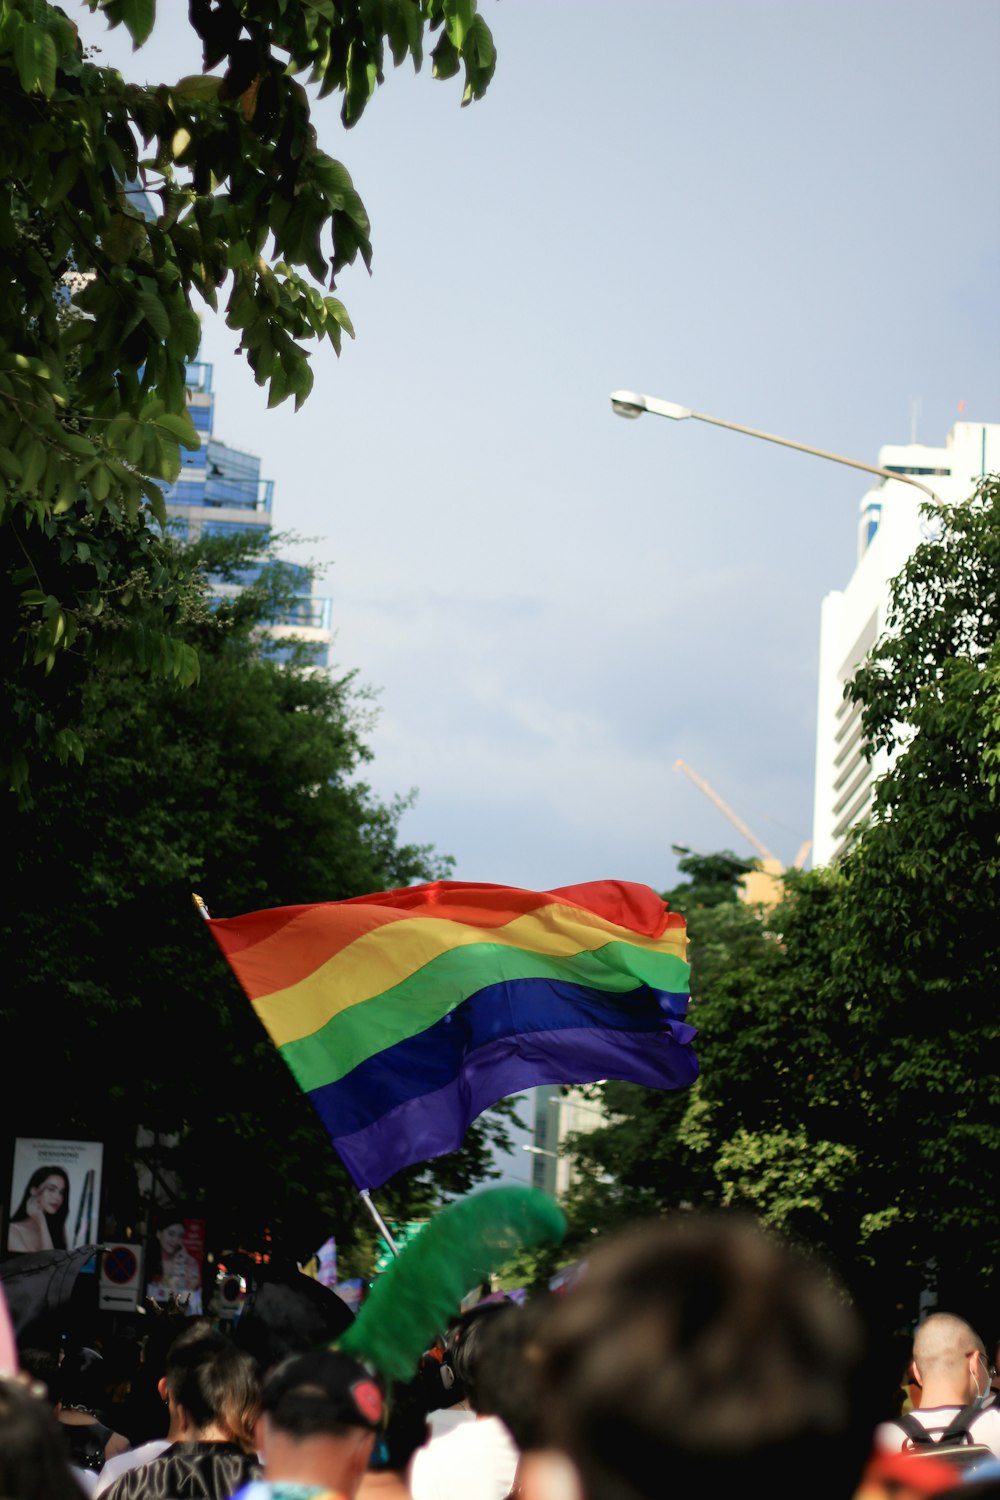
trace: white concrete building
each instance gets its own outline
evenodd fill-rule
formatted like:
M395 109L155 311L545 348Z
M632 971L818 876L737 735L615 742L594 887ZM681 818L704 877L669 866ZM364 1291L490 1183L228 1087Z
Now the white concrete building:
M874 784L890 763L883 751L869 764L863 752L860 710L844 700L844 688L886 627L891 580L898 575L927 530L920 510L927 497L911 483L880 479L861 499L856 570L844 589L826 595L821 612L812 865L829 865L847 849L852 828L870 816ZM1000 424L959 422L952 429L943 448L917 444L884 446L879 452L877 467L914 478L934 492L945 505L967 500L981 476L1000 470Z

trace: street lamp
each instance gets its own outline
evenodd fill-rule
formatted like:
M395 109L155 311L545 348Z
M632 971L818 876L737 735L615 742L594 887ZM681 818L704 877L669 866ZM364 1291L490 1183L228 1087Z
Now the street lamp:
M634 420L646 412L676 420L695 419L843 464L890 480L913 485L925 493L939 506L942 502L932 489L912 477L857 461L845 456L723 419L698 412L676 403L629 391L619 390L610 394L614 414Z
M529 1144L522 1144L522 1150L532 1154L550 1157L559 1160L559 1153Z

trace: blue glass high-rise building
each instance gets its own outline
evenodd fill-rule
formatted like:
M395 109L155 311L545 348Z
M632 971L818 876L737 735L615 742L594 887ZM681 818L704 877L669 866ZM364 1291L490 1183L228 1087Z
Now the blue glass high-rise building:
M187 541L205 536L272 530L273 481L261 478L259 457L231 447L214 436L215 394L212 387L213 367L207 362L191 362L186 371L188 408L202 442L199 451L183 453L183 468L176 482L165 489L165 502L172 532ZM331 599L314 595L308 570L286 561L282 565L298 590L289 609L268 624L268 656L280 660L290 655L293 640L305 644L315 666L326 666L331 639ZM219 593L228 591L225 585L216 584Z

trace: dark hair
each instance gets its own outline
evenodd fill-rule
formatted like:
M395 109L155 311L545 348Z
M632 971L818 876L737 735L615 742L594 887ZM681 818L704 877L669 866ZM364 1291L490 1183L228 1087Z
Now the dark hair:
M554 1294L544 1293L519 1306L512 1301L505 1305L504 1316L489 1320L481 1330L477 1376L478 1411L482 1414L500 1416L519 1449L525 1451L541 1446L543 1441L541 1419L545 1396L539 1377L536 1345L540 1329L555 1299Z
M61 1398L59 1386L59 1378L60 1362L58 1356L50 1349L32 1346L18 1348L18 1361L22 1372L37 1382L45 1386L50 1404L54 1406Z
M450 1325L446 1336L444 1357L453 1372L456 1387L460 1388L473 1411L480 1412L478 1378L482 1353L483 1336L486 1326L505 1314L511 1304L507 1301L478 1304L464 1313Z
M196 1427L203 1428L214 1423L222 1427L233 1441L249 1452L255 1452L254 1427L260 1404L260 1380L258 1368L251 1356L235 1347L229 1338L214 1329L207 1320L198 1320L192 1328L181 1333L170 1346L166 1361L165 1378L171 1398L186 1411Z
M160 1304L150 1299L146 1303L147 1310L141 1321L141 1330L136 1351L138 1361L128 1385L128 1392L119 1408L120 1430L127 1434L136 1447L150 1440L166 1437L169 1427L169 1413L158 1388L159 1379L165 1374L168 1350L180 1333L199 1326L199 1320L191 1318L172 1304Z
M82 1500L83 1492L70 1470L59 1424L40 1387L15 1377L0 1377L0 1493L8 1500Z
M103 1422L108 1399L105 1362L101 1353L86 1344L68 1349L56 1372L55 1389L58 1399L65 1404L78 1406L92 1412Z
M367 1367L342 1351L327 1349L289 1356L267 1375L262 1396L262 1410L275 1426L297 1440L318 1434L341 1436L358 1427L374 1433L380 1430L385 1415L383 1383L369 1372Z
M666 1474L680 1492L741 1493L761 1489L774 1499L799 1495L805 1483L813 1500L854 1493L870 1447L871 1433L856 1398L864 1351L863 1326L856 1310L826 1270L746 1217L723 1213L690 1213L641 1224L613 1236L589 1255L585 1273L553 1305L539 1332L540 1377L544 1383L546 1440L573 1459L588 1500L638 1500L659 1495Z
M68 1174L61 1166L51 1165L37 1167L29 1178L19 1205L10 1218L10 1224L27 1221L28 1217L27 1206L30 1192L49 1177L54 1175L62 1178L64 1186L64 1195L62 1204L56 1212L46 1215L49 1231L54 1249L66 1249L66 1239L65 1226L68 1215L70 1186Z

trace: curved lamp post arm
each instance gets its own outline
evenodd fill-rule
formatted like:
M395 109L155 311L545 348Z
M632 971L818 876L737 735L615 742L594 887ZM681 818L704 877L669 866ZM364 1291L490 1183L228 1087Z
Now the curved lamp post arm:
M681 405L630 391L616 391L611 394L611 403L616 414L628 418L639 417L644 411L674 420L695 419L758 438L861 470L889 480L909 484L919 489L938 505L943 503L938 495L926 485L910 476L860 462L842 455L730 421L694 411Z

